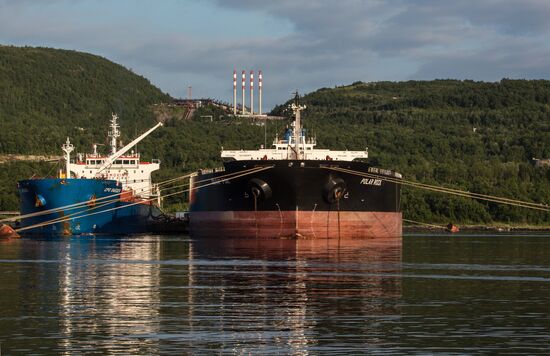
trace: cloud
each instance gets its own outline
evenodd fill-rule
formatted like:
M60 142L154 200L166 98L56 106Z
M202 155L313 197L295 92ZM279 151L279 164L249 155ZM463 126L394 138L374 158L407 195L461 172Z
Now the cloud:
M231 77L233 69L264 70L265 104L272 106L287 99L293 90L308 91L356 81L450 78L482 80L498 80L503 77L550 78L549 64L550 4L547 0L471 0L451 1L429 0L341 0L281 0L272 2L251 0L204 0L200 2L165 2L153 8L148 2L121 0L117 2L80 0L20 1L0 0L0 41L8 43L53 46L80 50L99 54L133 69L173 95L181 95L190 84L197 95L215 97L226 100L232 97ZM200 21L209 16L207 26ZM139 7L143 8L141 13L132 13ZM148 15L153 12L158 12L157 18ZM216 21L212 21L212 13L217 13ZM180 20L188 26L181 28ZM278 26L286 30L276 32Z
M550 78L550 61L546 60L550 57L550 49L538 47L535 43L527 43L520 41L515 42L510 41L505 43L499 43L476 51L447 53L431 57L410 77L414 79L448 78L481 80L486 81L497 81L503 78L530 79Z

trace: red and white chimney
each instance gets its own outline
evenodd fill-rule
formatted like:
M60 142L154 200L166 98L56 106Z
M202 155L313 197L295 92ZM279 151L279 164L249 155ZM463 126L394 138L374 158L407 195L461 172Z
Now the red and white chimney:
M245 96L246 78L246 73L243 69L242 74L242 114L244 115L246 114L245 103Z
M259 105L258 114L261 115L262 115L262 72L260 69L258 76L258 81L259 99Z
M233 114L236 115L237 107L236 97L237 85L237 74L235 69L234 68L233 77Z
M250 71L250 114L253 115L254 115L254 75L254 71Z

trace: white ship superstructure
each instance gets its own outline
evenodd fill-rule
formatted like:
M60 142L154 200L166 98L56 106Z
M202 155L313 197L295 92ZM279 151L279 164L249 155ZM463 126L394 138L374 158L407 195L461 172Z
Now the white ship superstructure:
M306 107L295 104L290 107L294 110L295 120L292 125L292 129L288 129L283 139L275 138L273 145L274 148L268 149L263 147L257 150L221 150L221 158L232 158L236 160L323 160L351 161L361 158L368 159L368 148L363 151L335 151L328 149L316 149L316 139L306 137L302 128L300 117L300 111Z
M115 180L121 183L123 190L132 191L133 195L137 197L148 198L153 195L153 186L151 180L151 174L160 168L160 160L154 159L150 162L141 162L140 158L140 154L131 150L136 144L157 128L163 124L161 122L125 146L119 149L117 146L117 140L120 136L119 126L117 120L117 115L113 114L111 121L109 134L111 151L109 155L103 155L97 152L97 145L93 144L93 152L85 154L79 153L76 158L75 162L70 162L70 151L65 150L67 157L67 176L74 178L103 179L108 179ZM64 147L72 147L68 139Z

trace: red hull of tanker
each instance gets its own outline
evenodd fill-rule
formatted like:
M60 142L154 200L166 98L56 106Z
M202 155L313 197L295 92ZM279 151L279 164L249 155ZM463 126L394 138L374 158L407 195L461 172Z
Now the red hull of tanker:
M227 238L259 238L263 239L284 238L309 239L375 239L402 238L402 212L321 211L315 212L293 211L213 211L211 212L193 212L190 222L190 235L196 237Z

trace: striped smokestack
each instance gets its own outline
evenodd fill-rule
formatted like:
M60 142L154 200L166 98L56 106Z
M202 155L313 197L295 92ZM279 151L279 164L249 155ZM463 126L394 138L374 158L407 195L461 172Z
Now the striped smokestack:
M237 83L237 74L235 69L234 68L233 77L233 114L236 115L237 107L236 97Z
M260 69L258 76L258 81L259 99L259 107L258 111L259 115L262 115L262 72Z
M254 75L254 71L250 71L250 114L253 115L254 115Z
M246 112L245 105L245 96L246 78L246 73L243 69L242 74L242 113L244 116Z

